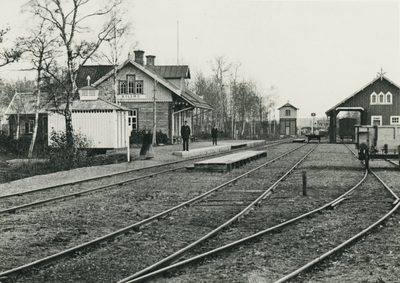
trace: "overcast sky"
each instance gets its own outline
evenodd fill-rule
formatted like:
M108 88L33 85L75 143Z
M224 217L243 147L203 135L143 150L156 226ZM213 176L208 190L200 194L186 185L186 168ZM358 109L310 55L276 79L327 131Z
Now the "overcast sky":
M138 42L138 48L145 51L145 55L156 55L156 64L178 64L178 41L179 36L179 63L189 65L193 79L199 71L208 76L211 71L210 62L217 56L225 56L227 61L241 63L240 76L245 79L255 81L266 93L271 85L279 89L278 108L288 101L299 109L299 117L309 117L313 111L320 117L325 115L325 111L363 87L376 77L382 67L388 78L400 86L400 44L399 1L270 1L262 0L256 1L244 0L238 1L226 0L131 0L132 6L131 15L134 27L134 40ZM1 25L19 26L15 31L26 25L24 18L19 12L19 6L24 0L0 0L7 5L0 12ZM0 76L6 72L1 71Z

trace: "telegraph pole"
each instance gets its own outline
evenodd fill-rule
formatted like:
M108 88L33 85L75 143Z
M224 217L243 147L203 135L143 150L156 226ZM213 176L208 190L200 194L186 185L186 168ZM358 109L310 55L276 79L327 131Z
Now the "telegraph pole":
M158 80L154 79L154 86L153 103L153 135L152 142L154 146L156 143L156 123L157 119L156 110L156 93L157 81Z

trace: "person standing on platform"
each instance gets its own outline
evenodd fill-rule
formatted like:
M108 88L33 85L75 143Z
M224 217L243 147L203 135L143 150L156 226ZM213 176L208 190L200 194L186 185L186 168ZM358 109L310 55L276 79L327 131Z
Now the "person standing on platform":
M214 144L217 145L218 131L217 127L215 126L217 125L214 125L212 130L211 131L212 140L213 144L214 146Z
M190 132L190 128L187 124L187 121L185 121L183 126L181 128L181 135L183 143L183 151L189 151L189 144Z

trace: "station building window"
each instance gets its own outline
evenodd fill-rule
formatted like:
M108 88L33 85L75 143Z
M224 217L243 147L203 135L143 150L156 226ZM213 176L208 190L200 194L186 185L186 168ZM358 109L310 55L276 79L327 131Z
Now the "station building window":
M384 103L384 99L385 97L383 93L380 93L379 96L379 103L382 104Z
M126 81L119 81L119 93L122 94L126 94L127 92L127 90Z
M286 109L288 110L285 110L285 116L291 116L291 112L290 109Z
M132 130L136 131L137 129L137 123L138 125L137 116L137 109L132 109L134 110L130 110L128 114L128 125Z
M393 125L400 125L400 116L391 116L390 119L390 124Z
M378 125L376 126L381 126L382 124L382 116L371 116L371 125L373 126Z
M392 94L389 92L388 91L385 95L383 92L381 92L378 94L377 94L374 92L373 92L370 97L370 103L371 105L382 104L392 104Z
M376 104L377 102L377 95L375 92L371 94L371 104Z
M143 94L143 81L136 81L136 93L139 94Z
M386 103L388 104L392 104L392 95L389 91L386 95Z
M128 94L134 94L135 92L135 75L128 75L126 76L127 80L128 90Z

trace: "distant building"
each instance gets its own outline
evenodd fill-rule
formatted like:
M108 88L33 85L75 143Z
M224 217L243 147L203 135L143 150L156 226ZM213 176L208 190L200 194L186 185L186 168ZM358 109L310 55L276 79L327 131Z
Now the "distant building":
M359 90L354 93L325 112L329 119L329 132L330 142L336 142L337 128L337 116L339 112L346 111L355 111L360 113L361 125L400 125L400 87L385 77L383 71L381 70L377 77Z
M291 137L297 136L297 112L298 108L295 107L288 102L284 105L279 108L278 107L279 112L280 130L280 137L287 136L293 136Z

